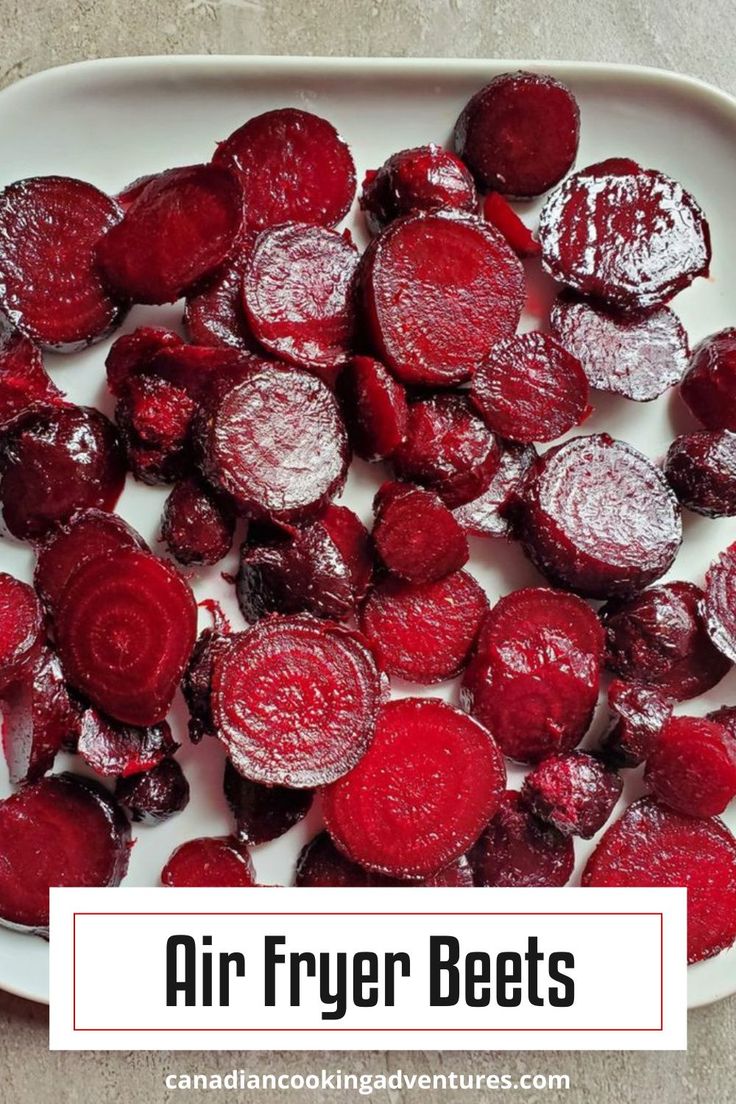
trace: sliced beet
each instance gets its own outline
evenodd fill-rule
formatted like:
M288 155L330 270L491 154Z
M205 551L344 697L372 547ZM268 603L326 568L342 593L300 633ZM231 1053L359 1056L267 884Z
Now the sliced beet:
M146 726L159 724L165 717L196 641L197 608L189 585L172 565L138 549L122 549L84 563L70 580L57 607L55 619L56 640L64 669L71 685L112 718L129 725Z
M172 758L164 758L160 763L144 773L118 780L115 790L115 798L128 813L133 821L153 825L163 822L180 812L188 805L190 793L189 785L179 763Z
M574 174L549 197L540 215L539 235L545 268L556 279L584 295L591 296L619 309L640 310L660 306L686 287L698 276L707 276L711 258L710 236L707 222L696 200L678 183L662 173L632 166L627 170L616 164L612 171L604 163Z
M249 230L258 230L289 221L297 221L331 227L336 225L347 213L353 200L356 184L354 163L347 145L328 121L312 113L294 108L284 108L266 112L250 119L218 145L213 161L236 170L240 177L246 201L246 225Z
M51 768L59 750L71 740L75 740L79 730L79 710L69 695L58 658L50 649L44 648L15 681L3 691L2 702L3 726L3 746L11 784L37 780Z
M710 641L700 611L704 596L703 591L691 582L676 581L648 588L629 600L609 602L600 612L606 632L606 664L622 679L654 686L673 699L680 701L695 697L713 688L729 671L731 664Z
M732 662L736 662L736 602L734 598L736 591L736 542L721 553L711 565L706 574L705 597L701 606L701 611L708 635L719 651Z
M193 650L182 680L182 692L189 710L189 736L192 743L199 743L205 735L214 736L216 732L211 710L211 682L215 658L229 648L232 640L231 636L217 629L204 629L200 634Z
M63 394L47 374L40 349L28 338L0 319L0 431L34 403L59 404L63 403Z
M42 933L47 930L49 919L49 889L54 886L103 887L119 885L127 871L130 843L130 829L126 818L107 791L89 780L70 774L63 774L27 784L0 803L0 836L2 840L3 861L0 865L0 921L11 926Z
M379 713L374 740L359 764L351 772L323 790L324 821L333 840L348 857L371 870L403 879L425 879L439 872L467 851L496 809L505 785L505 769L502 757L492 738L481 725L439 700L408 698L387 703Z
M523 888L528 887L561 887L566 885L572 875L575 861L573 840L550 825L541 823L521 804L519 792L506 790L495 814L469 853L469 858L476 886Z
M162 886L202 888L229 887L251 887L256 885L254 868L249 852L232 837L204 837L190 840L177 847L168 860L161 873Z
M253 781L302 789L334 781L355 766L369 745L382 692L379 675L370 651L358 635L334 624L303 616L271 618L232 638L231 645L215 658L212 679L212 713L217 733L237 771Z
M161 534L170 552L178 562L185 565L196 564L215 564L227 554L231 547L235 526L235 516L231 507L199 480L191 479L177 484L167 499L164 509Z
M727 430L719 431L704 430L699 432L678 436L669 448L664 467L665 473L681 504L698 513L711 517L736 516L736 433Z
M199 404L207 404L218 395L245 379L254 368L264 364L264 359L244 350L224 347L214 347L181 344L159 350L147 366L147 374L164 380L188 393L192 400Z
M472 176L459 157L433 143L424 146L403 150L394 154L376 171L368 173L364 181L360 202L370 233L375 234L396 218L422 211L453 210L474 214L478 211L478 196Z
M604 765L598 758L584 751L577 751L569 754L549 756L527 774L521 792L522 803L539 819L550 824L563 834L589 839L599 831L609 818L622 792L623 783L619 775Z
M151 327L139 327L131 333L122 335L115 340L111 346L105 362L108 386L114 396L119 397L123 394L128 380L146 370L157 353L164 349L177 347L183 344L179 335L169 330Z
M249 351L256 351L258 346L248 324L242 300L242 279L252 243L249 239L246 246L242 245L234 258L203 287L187 298L184 321L190 339L195 345L231 347Z
M688 962L693 963L712 957L733 944L736 939L736 841L726 826L718 819L696 819L678 814L646 798L633 803L607 831L588 861L582 877L582 885L593 887L687 887L688 939Z
M88 708L81 714L76 751L85 762L99 776L108 778L133 776L150 770L176 751L179 745L174 739L168 723L164 721L144 728L117 723L103 716L95 708Z
M707 719L719 723L726 731L732 740L736 741L736 706L722 706L706 715Z
M124 456L115 428L103 414L93 408L70 406L40 406L32 408L18 419L4 440L0 460L0 499L6 524L11 533L20 539L40 540L79 509L92 507L112 511L122 490L125 474Z
M506 442L502 448L498 467L487 488L477 497L457 507L453 511L455 517L469 536L482 537L500 537L509 535L510 525L503 512L513 494L519 490L529 469L536 459L536 453L532 447L525 447Z
M337 388L346 422L351 445L356 454L366 461L377 461L389 458L404 441L407 433L408 417L406 394L403 387L380 362L370 357L357 356L341 372Z
M378 509L373 531L373 539L376 552L389 572L410 583L427 583L435 581L463 567L469 556L467 539L460 524L438 496L432 492L407 485Z
M154 177L129 206L121 222L104 236L97 251L97 258L108 285L134 302L157 304L174 302L216 271L234 252L243 226L243 191L237 176L226 168L209 164L171 169Z
M554 185L569 171L577 155L579 136L579 109L572 91L552 76L522 71L498 75L471 98L458 119L454 131L454 148L471 170L482 189L525 198L539 195Z
M524 301L524 276L522 266L502 236L480 218L439 212L415 215L399 219L373 240L364 256L361 272L361 288L367 332L379 356L403 383L425 386L447 386L468 380L495 342L512 334L518 325Z
M369 870L354 862L338 850L327 832L322 832L303 848L297 861L295 886L305 888L357 887L446 886L460 888L473 886L472 873L467 859L463 855L437 874L421 881L392 878Z
M666 573L674 560L683 537L679 506L661 471L632 446L603 434L576 437L547 451L530 470L515 500L515 528L530 558L542 572L556 584L593 598L629 596Z
M660 689L636 683L627 683L615 678L610 684L608 692L608 705L611 715L611 722L601 741L601 754L605 761L615 768L638 766L647 759L655 745L661 730L672 714L673 701Z
M681 380L688 363L688 339L682 323L668 307L661 306L647 312L627 313L618 312L566 295L557 298L552 310L551 323L553 332L564 347L578 359L592 387L641 402L653 400Z
M59 176L26 178L9 185L0 194L0 308L15 326L37 344L61 351L75 351L105 336L118 322L124 309L121 299L110 295L103 285L94 258L100 238L118 224L123 212L115 201L87 182Z
M116 407L115 417L128 453L129 462L134 457L149 456L152 462L141 467L140 459L131 467L135 475L147 482L169 482L186 471L191 464L190 451L192 425L197 406L186 390L154 375L143 375L128 380Z
M677 716L670 719L664 726L647 760L644 779L657 800L683 815L695 817L711 817L723 812L736 795L736 745L727 730L716 721L699 717Z
M532 233L506 199L498 192L490 192L485 197L483 203L483 217L500 232L517 255L522 258L539 256L541 252L541 246Z
M373 561L370 537L366 528L354 512L347 507L329 504L320 516L320 523L329 535L348 567L356 600L360 601L364 598L371 581L373 570Z
M712 430L728 430L736 432L736 328L729 328L709 336L694 349L690 363L681 385L681 395L693 414L705 428Z
M474 374L471 389L472 400L490 429L504 438L527 444L537 441L551 441L585 420L593 410L588 401L588 383L579 361L548 334L527 332L497 343Z
M44 625L42 609L33 588L11 575L3 572L0 576L0 691L21 674L27 666L33 662L39 651L44 635Z
M275 365L263 365L214 402L199 432L204 472L212 484L231 496L243 513L289 522L303 521L315 516L344 485L349 457L346 433L335 398L323 382L306 372Z
M297 790L279 786L268 786L249 780L240 775L228 759L226 763L223 784L225 796L235 820L235 836L241 843L253 846L262 844L280 837L305 817L312 804L314 793L310 790Z

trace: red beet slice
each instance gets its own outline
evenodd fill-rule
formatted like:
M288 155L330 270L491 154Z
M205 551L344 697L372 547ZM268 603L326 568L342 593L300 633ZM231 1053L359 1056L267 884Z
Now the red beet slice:
M463 856L435 875L423 881L392 878L366 869L348 858L338 850L327 832L322 832L303 848L297 862L295 886L310 888L351 887L417 887L425 886L471 887L473 883L471 870L467 859Z
M736 795L736 746L727 730L715 721L697 717L679 716L670 718L661 731L659 737L647 760L645 779L655 798L665 805L684 815L695 817L710 817L722 813Z
M225 796L235 820L235 836L241 843L255 846L278 838L304 818L312 805L313 792L309 790L298 790L277 786L265 786L242 777L228 760L226 763L223 784Z
M40 349L21 333L0 319L0 430L4 428L18 415L35 403L62 404L63 394L46 373Z
M0 835L2 839L3 861L0 865L0 923L41 933L47 931L49 918L49 888L62 886L83 887L118 886L127 871L130 842L130 829L126 818L108 792L89 780L63 773L28 784L0 803Z
M696 277L708 275L711 256L709 227L697 202L680 184L660 172L633 167L624 172L617 163L611 172L604 163L574 174L550 196L541 212L539 234L545 268L554 278L580 292L625 310L639 310L659 306L688 286Z
M88 183L60 176L32 177L9 185L0 194L0 307L13 324L35 343L61 351L75 351L107 335L119 321L124 309L120 300L111 296L103 286L95 261L95 251L100 238L119 222L123 212L115 201Z
M499 342L478 368L472 381L471 396L489 428L504 438L527 444L536 441L551 441L586 419L593 410L588 401L588 383L580 363L550 335L536 332L527 332Z
M185 842L175 849L161 872L162 886L202 888L229 887L251 887L256 885L253 863L248 850L231 837L202 837Z
M147 552L134 549L122 549L84 563L68 582L56 611L55 628L60 657L70 683L110 717L122 723L144 727L161 723L166 715L196 640L197 608L189 586L174 567Z
M140 193L126 211L122 221L104 236L97 251L98 260L108 285L135 302L157 304L175 301L217 270L233 253L242 230L243 218L243 192L237 176L226 168L214 165L194 165L169 170L156 176Z
M723 330L704 339L693 352L690 364L681 384L681 395L693 414L706 429L736 431L736 328Z
M551 317L551 326L560 343L578 359L592 387L641 402L653 400L681 380L688 363L688 339L681 322L669 308L662 306L650 311L624 314L562 295L554 304Z
M218 630L204 629L198 638L182 680L182 692L190 712L189 727L189 735L192 743L199 743L205 735L216 736L216 731L211 710L211 681L215 657L229 649L232 637Z
M0 691L23 672L24 668L37 656L44 634L43 614L34 590L27 584L7 573L0 573Z
M377 657L379 664L389 675L417 683L430 684L456 677L466 665L487 607L485 592L471 576L461 570L432 582L412 584L390 579L381 583L372 590L361 612L360 624Z
M154 825L165 821L183 810L188 805L190 793L189 785L179 763L170 758L166 758L146 773L119 779L115 789L115 797L134 822L140 822L147 825Z
M402 385L394 379L381 363L370 357L360 356L354 358L344 369L339 377L338 390L352 448L358 456L367 461L377 461L389 458L406 439L408 420L406 394Z
M528 555L539 569L556 584L593 598L631 595L663 575L673 563L683 536L679 506L661 471L633 447L604 434L576 437L547 451L531 469L516 499L516 529Z
M487 489L499 466L500 450L495 437L473 410L466 393L438 394L410 404L406 441L393 453L392 462L396 473L404 480L418 483L436 491L450 509L472 500Z
M357 635L341 627L303 615L292 617L273 617L232 638L231 646L215 657L212 678L212 714L217 732L237 771L253 781L302 789L330 782L349 771L364 754L370 742L381 695L380 679L371 652Z
M375 235L390 222L401 216L419 212L446 209L475 214L478 209L478 197L472 176L459 158L434 143L428 145L404 150L392 155L377 171L366 174L360 201L370 233Z
M18 679L3 692L2 704L3 722L3 745L12 785L36 780L52 768L57 752L71 739L76 739L79 728L79 712L69 695L58 658L50 649L44 648L33 662L29 664Z
M533 236L532 232L524 223L504 197L499 192L489 192L483 202L483 217L500 232L517 255L522 258L539 256L541 252L541 247L539 243Z
M362 600L367 592L373 574L373 560L370 536L366 528L354 512L346 507L329 504L320 516L320 522L348 566L356 601Z
M570 754L549 756L526 776L521 792L522 803L539 819L553 826L564 835L574 835L588 840L599 831L609 818L622 792L623 783L619 775L605 766L600 760L586 752L578 751Z
M733 944L736 939L736 839L719 819L701 820L683 816L647 798L633 803L618 821L607 830L587 864L582 877L582 885L593 887L686 887L688 891L688 962L693 963L712 957Z
M485 190L492 189L506 195L528 197L539 195L557 183L570 169L577 154L579 135L579 109L573 92L551 76L519 71L499 75L472 97L457 120L454 135L455 149L472 171L480 187Z
M131 333L120 336L112 344L105 362L108 386L114 396L119 397L124 393L127 382L131 376L135 376L146 370L157 353L164 349L182 346L182 340L178 334L168 330L151 327L140 327Z
M242 279L252 243L249 239L247 247L242 245L239 254L209 281L205 287L188 297L184 315L184 322L190 339L195 345L232 347L240 350L256 351L258 346L248 324L242 300Z
M344 485L349 457L346 433L335 398L323 382L306 372L265 364L215 402L199 430L204 472L212 484L230 495L243 513L289 522L303 521L315 516Z
M733 597L736 590L736 542L727 548L711 565L706 575L705 596L701 609L708 635L721 653L733 662L736 662L736 602Z
M541 823L524 808L516 791L506 791L502 797L498 810L470 852L469 857L476 886L524 888L529 887L561 887L567 884L573 872L574 864L574 847L572 838L564 836L552 826Z
M178 483L167 499L164 509L161 536L174 558L181 564L215 564L227 554L231 547L235 526L235 516L229 504L225 502L199 480L193 479Z
M495 811L505 784L505 769L501 754L489 734L476 722L439 700L408 698L387 703L378 715L374 741L356 768L323 791L324 817L329 834L342 852L368 869L403 879L424 879L438 873L467 850Z
M347 145L328 121L309 112L291 107L267 112L252 118L219 144L213 160L234 169L240 176L246 200L246 225L249 230L257 230L289 221L296 221L333 227L346 215L354 197L356 184L354 163Z
M529 469L537 458L534 448L505 443L502 449L498 467L487 488L478 497L453 509L454 515L468 535L478 537L500 537L510 535L510 525L503 512L514 492L518 492Z
M661 730L672 715L673 703L661 690L635 683L627 683L614 678L609 687L608 694L608 704L611 715L611 724L601 741L601 753L606 762L616 768L638 766L647 759L655 745Z
M190 448L192 423L196 409L196 403L185 390L157 376L146 375L128 380L123 393L116 406L115 417L126 448L129 466L135 477L147 483L171 482L185 473L191 466Z
M112 510L122 490L125 474L124 457L115 429L105 416L93 408L69 406L60 407L40 406L31 409L18 420L3 442L2 473L0 480L0 499L6 524L11 533L20 539L41 540L55 527L69 518L78 509L91 507Z
M736 434L729 431L704 431L678 436L668 450L664 467L665 473L681 504L698 513L713 517L736 516Z
M176 751L179 745L174 739L169 726L165 721L145 728L118 724L101 715L96 709L88 708L82 713L76 750L87 765L102 777L124 777L133 776L150 770Z
M397 220L372 242L364 256L360 279L368 334L379 356L403 383L427 386L446 386L468 380L495 342L513 333L518 325L524 301L524 275L520 262L501 235L478 217L441 213L418 214Z
M221 347L210 347L181 344L177 346L160 350L152 359L146 370L148 374L158 377L187 392L195 402L206 405L218 395L245 379L254 368L265 363L263 359L243 350Z
M436 494L406 485L378 509L373 532L373 539L376 551L384 565L391 573L408 582L417 584L433 582L463 567L469 556L467 539L460 524Z

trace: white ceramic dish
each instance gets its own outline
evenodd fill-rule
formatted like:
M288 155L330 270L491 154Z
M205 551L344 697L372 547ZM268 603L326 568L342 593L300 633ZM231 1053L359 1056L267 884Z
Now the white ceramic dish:
M551 73L571 85L580 102L582 121L579 166L613 155L626 155L671 174L695 193L710 222L714 246L713 274L676 298L675 306L694 341L736 321L731 262L736 252L732 183L736 175L736 100L707 85L666 72L625 66L574 63L465 60L320 59L241 57L151 57L88 62L51 70L20 82L0 93L0 187L23 176L57 173L81 177L112 193L143 173L208 159L217 142L250 116L277 106L298 105L328 117L350 143L360 176L396 150L430 141L446 142L458 112L471 94L497 72L523 67ZM138 831L127 884L156 886L162 865L176 844L198 835L227 833L230 823L221 791L222 753L213 740L193 749L184 736L187 715L179 702L173 720L184 745L179 755L193 790L188 810L165 825ZM688 419L676 396L667 394L652 404L639 405L609 396L596 395L596 411L584 431L609 430L657 459ZM36 1001L47 1001L48 947L43 940L0 929L0 986ZM102 370L108 342L72 357L47 357L51 375L72 399L112 412ZM504 592L539 579L519 550L496 541L475 542L471 568L493 600ZM701 582L709 560L735 537L736 527L731 519L713 521L689 515L685 518L686 542L670 576ZM319 826L317 809L281 840L255 850L259 878L267 883L289 882L298 850ZM736 949L690 970L690 1006L708 1003L736 991ZM166 491L144 487L129 480L119 510L153 544ZM237 562L234 552L225 564L199 574L194 583L198 597L218 597L236 626L242 622L230 588L219 575ZM381 478L380 470L355 464L343 500L369 521L371 497ZM27 548L10 540L0 543L0 567L30 580L33 560ZM180 326L181 307L135 308L124 323L125 332L144 322ZM711 693L682 710L701 713L723 703L736 704L736 670ZM360 242L365 238L355 207L347 222ZM577 842L578 872L594 844ZM456 688L450 684L423 692L452 699ZM9 792L4 762L0 766L0 796ZM525 218L533 225L539 203L525 205ZM511 769L511 785L518 785L522 772ZM537 326L541 319L528 316L524 328ZM736 809L725 818L736 830ZM417 692L407 685L398 694Z

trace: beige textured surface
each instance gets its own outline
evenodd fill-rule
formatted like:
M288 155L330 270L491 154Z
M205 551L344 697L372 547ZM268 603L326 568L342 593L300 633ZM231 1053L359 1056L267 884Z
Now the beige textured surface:
M736 94L733 44L736 39L736 6L732 0L648 0L586 0L347 0L25 0L0 0L0 86L52 65L86 58L114 55L170 53L280 53L370 55L543 57L626 62L660 66L698 75ZM519 1104L536 1096L550 1103L633 1104L660 1100L672 1104L726 1104L736 1098L736 998L691 1014L688 1054L427 1055L283 1056L232 1054L51 1054L47 1051L46 1010L0 993L0 1101L4 1104L99 1104L213 1100L219 1094L166 1092L162 1078L169 1071L225 1072L235 1066L257 1071L334 1067L378 1072L399 1067L409 1071L567 1072L572 1078L572 1092L513 1093ZM415 1092L406 1097L428 1103L450 1099L450 1093ZM469 1104L495 1095L456 1094ZM295 1093L287 1099L320 1100L319 1093ZM399 1104L405 1097L393 1092L376 1098ZM257 1094L264 1101L281 1094Z

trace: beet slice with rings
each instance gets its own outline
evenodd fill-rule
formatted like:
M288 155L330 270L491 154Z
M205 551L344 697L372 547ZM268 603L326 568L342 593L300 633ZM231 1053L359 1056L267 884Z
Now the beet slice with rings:
M592 598L627 597L658 578L672 566L683 536L679 505L662 472L645 456L631 446L603 434L576 437L545 452L531 468L524 483L512 500L515 530L532 562L555 584Z
M707 337L694 349L689 366L681 384L680 392L683 399L693 414L704 427L711 430L728 430L736 432L736 328L729 328Z
M490 192L485 197L483 203L483 215L486 221L495 227L504 237L517 256L523 258L539 256L541 252L541 246L532 233L506 199L499 192Z
M0 575L0 691L22 673L24 669L38 655L44 636L44 623L42 609L33 587L3 571Z
M11 783L15 784L36 780L52 768L57 753L72 740L76 740L79 729L79 708L70 698L58 657L48 648L44 647L13 683L3 691L1 706L3 718L3 746Z
M240 176L246 201L246 226L248 230L260 230L283 222L295 221L333 227L347 214L355 195L356 181L354 163L348 146L328 121L312 113L294 108L283 108L266 112L250 119L217 146L213 161L232 169Z
M49 888L54 887L106 887L119 885L127 872L130 843L130 827L122 811L109 793L92 781L70 774L61 774L27 784L0 803L0 834L2 838L3 861L0 865L0 923L42 934L47 931L49 919Z
M313 792L309 790L298 790L277 786L268 786L249 780L240 775L228 760L225 765L223 784L224 793L235 821L234 835L241 843L254 846L279 838L305 817L313 802Z
M380 678L372 655L360 636L342 627L304 615L271 618L232 638L230 646L214 658L212 678L212 715L217 733L237 771L253 781L296 788L309 788L332 781L349 771L361 758L370 743L381 696Z
M102 715L95 709L90 707L83 711L79 720L76 751L88 766L102 777L112 778L133 776L150 770L176 751L180 746L174 738L169 725L166 721L146 727L137 727L117 723Z
M531 465L535 462L537 455L533 447L504 442L501 451L498 467L487 488L477 497L455 508L453 514L468 535L478 537L503 537L510 535L510 522L503 512L513 493L518 492Z
M664 471L681 504L698 513L711 517L736 516L736 433L729 431L704 431L678 436L669 448L664 465Z
M105 416L93 408L70 406L38 406L30 409L17 420L2 442L0 495L5 523L12 534L20 539L41 540L79 509L93 507L109 511L113 509L122 490L125 476L125 459L115 428Z
M582 875L582 885L592 887L687 887L688 962L692 964L710 958L733 944L736 939L736 840L720 819L696 819L676 813L645 797L631 804L621 818L608 829L590 858Z
M362 260L360 284L368 335L381 360L405 384L445 387L468 380L495 342L514 333L520 319L525 296L523 267L502 236L478 217L438 211L399 218L372 242Z
M660 732L673 713L673 700L657 688L636 683L627 683L615 678L610 684L608 692L608 705L611 715L611 722L601 741L600 753L606 763L617 769L635 767L646 760L656 744Z
M403 150L394 154L377 170L366 174L360 198L360 206L371 234L377 234L389 223L399 217L419 212L447 209L476 214L478 209L478 196L472 176L460 158L433 143L424 146Z
M179 763L170 758L165 758L159 764L142 774L119 779L115 788L115 798L134 821L151 826L165 821L185 809L189 802L190 787Z
M679 319L668 307L662 306L650 311L635 313L621 313L563 294L552 307L551 327L559 342L579 360L591 386L597 389L618 394L638 402L652 401L681 380L688 364L689 351L687 335Z
M420 584L436 581L462 568L469 558L467 538L460 524L438 496L432 492L407 485L399 485L399 489L383 504L379 502L372 536L376 552L387 570L407 582Z
M371 747L352 771L322 791L326 828L341 852L368 869L394 877L420 880L433 876L464 854L497 808L505 783L506 774L502 756L490 735L480 724L440 700L408 698L387 703L380 711Z
M182 475L192 466L191 449L191 432L197 404L187 391L156 375L142 375L128 380L116 406L115 417L127 450L129 465L137 477L148 483L169 482Z
M579 361L548 334L528 332L500 341L477 369L472 381L471 394L474 404L491 430L503 437L523 444L551 441L585 420L592 411L588 398L588 383Z
M217 735L211 708L211 682L215 658L226 651L231 645L232 637L227 633L214 629L205 629L200 633L183 676L181 689L189 710L189 736L192 743L198 744L204 736L213 736Z
M354 862L337 849L327 832L322 832L308 843L302 850L297 861L295 885L302 888L328 888L400 887L443 886L459 888L473 886L472 873L467 858L463 855L437 874L421 881L392 878L369 870Z
M230 505L199 480L193 478L177 484L167 499L164 509L161 532L162 539L171 553L178 562L185 565L211 565L220 561L230 551L235 528L235 515Z
M721 553L708 569L705 584L705 596L700 608L707 632L712 642L720 652L732 662L736 662L736 602L734 598L736 591L736 542Z
M249 327L242 300L242 280L252 242L247 238L247 245L242 244L236 256L208 282L206 286L187 297L184 315L184 323L190 339L195 345L231 347L253 352L259 351L259 347Z
M176 848L168 860L161 873L162 886L201 888L230 887L240 887L244 888L256 886L254 867L248 850L232 837L203 837L187 841Z
M521 71L497 76L471 98L456 122L454 133L454 148L471 170L481 188L523 198L540 195L559 181L573 165L578 151L580 115L577 102L571 90L551 76Z
M159 304L174 302L212 274L233 255L243 227L243 191L237 176L226 168L210 164L171 169L155 176L128 207L122 220L101 239L97 251L97 259L107 284L117 292L138 303Z
M619 775L594 756L586 752L580 751L562 755L550 755L527 774L521 792L521 801L538 819L550 824L563 834L589 839L599 831L609 818L623 790L623 783Z
M670 719L664 726L646 764L645 781L657 800L685 816L710 817L723 813L736 794L736 745L727 730L716 721L699 717L679 716Z
M64 395L47 374L40 349L28 338L0 319L0 430L4 429L13 419L35 403L53 404L63 404Z
M111 718L123 723L142 727L159 724L166 716L196 640L197 608L189 585L172 565L138 549L122 549L83 563L69 581L58 604L54 622L59 653L69 683Z
M391 456L407 437L408 409L405 389L378 360L365 356L356 356L341 372L337 386L337 392L340 399L351 445L357 456L369 462L382 460Z
M523 888L528 887L561 887L566 885L572 875L575 861L573 840L553 827L538 820L521 804L519 792L508 790L503 795L497 811L468 855L476 886Z
M544 266L551 276L584 295L599 299L611 306L625 310L641 310L660 306L692 283L697 276L708 276L711 257L710 235L707 222L697 202L680 184L658 171L614 163L611 172L605 162L574 174L549 197L540 215L539 237L542 247Z
M139 327L131 333L122 335L113 342L105 362L108 386L112 394L117 397L121 396L129 379L145 371L157 353L165 349L183 345L181 337L172 331L153 327Z
M120 320L125 309L124 299L108 293L96 267L95 252L100 239L120 222L122 210L115 201L90 184L76 179L58 176L28 178L9 185L0 194L0 306L9 320L35 343L58 351L73 352L107 335Z

